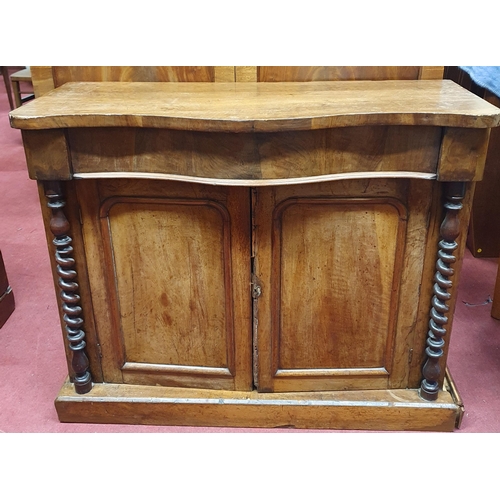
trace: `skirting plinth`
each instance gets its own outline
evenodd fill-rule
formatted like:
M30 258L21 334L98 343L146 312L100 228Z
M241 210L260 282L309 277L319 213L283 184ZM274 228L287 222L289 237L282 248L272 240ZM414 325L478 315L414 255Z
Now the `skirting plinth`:
M95 384L88 394L77 394L72 384L66 381L54 403L61 422L132 424L183 426L334 429L339 430L436 431L452 431L459 424L463 411L463 407L457 394L454 394L454 384L447 380L436 401L427 402L420 397L417 389L318 392L314 393L267 393L208 390L116 384Z

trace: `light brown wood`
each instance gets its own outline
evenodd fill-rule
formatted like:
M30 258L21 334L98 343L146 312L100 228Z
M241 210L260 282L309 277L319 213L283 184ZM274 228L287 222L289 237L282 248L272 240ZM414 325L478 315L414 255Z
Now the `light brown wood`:
M49 92L55 88L54 78L51 66L31 66L32 80L35 96L37 98Z
M257 69L257 81L262 82L281 82L332 81L359 80L418 80L421 67L415 66L353 66L351 67L343 66L260 66Z
M413 339L417 318L415 306L421 293L422 273L422 254L427 237L426 225L429 214L432 184L428 181L406 181L389 179L348 181L321 184L259 189L254 206L254 235L255 274L263 293L258 299L258 326L259 364L258 389L266 391L278 391L403 388L407 386L410 375L410 350L421 350L427 330L423 323L419 328L417 339ZM421 311L419 317L428 322L428 309ZM413 377L421 370L413 367Z
M105 366L105 380L211 388L248 389L251 385L250 329L248 284L250 280L247 247L249 223L244 220L248 215L248 190L215 188L178 183L138 181L92 182L79 181L78 186L79 203L83 206L82 217L86 247L95 255L105 255L104 263L90 258L88 265L93 297L96 316L104 355L111 362ZM113 305L109 308L108 297Z
M232 66L219 66L214 68L214 82L235 82L235 68Z
M70 83L10 113L11 125L16 128L31 129L78 127L146 127L217 132L264 132L372 125L415 125L486 128L498 125L500 121L500 110L450 81L402 81L318 82L273 84L269 83L214 84L206 83L84 82Z
M118 384L97 384L91 393L81 396L75 394L71 384L65 383L55 402L59 418L63 422L117 423L184 426L296 428L425 431L454 431L459 410L450 393L444 391L435 403L422 402L415 390L321 392L309 395L303 393L269 394L250 392L196 390L157 387L148 387Z
M20 107L24 102L34 97L31 91L26 92L25 90L21 88L20 82L32 82L31 73L30 68L25 68L10 75L12 86L16 107ZM29 94L24 97L23 98L22 94Z
M490 133L490 129L477 129L473 130L455 129L445 129L441 148L440 159L437 172L439 181L451 181L460 180L479 181L482 179L486 158Z
M25 149L26 161L30 178L39 180L52 179L68 180L72 178L72 171L67 142L66 135L63 130L55 129L48 129L35 132L27 130L21 130Z
M257 67L253 66L236 66L235 68L236 82L254 82L258 81L257 78Z
M355 172L335 174L329 174L294 178L260 179L252 180L231 178L227 179L200 177L196 177L185 175L141 172L102 172L80 173L74 174L73 179L131 179L164 180L192 182L198 184L205 184L217 186L239 186L250 187L307 184L343 180L366 179L395 178L404 179L418 179L433 180L437 178L436 174L431 173L406 171L390 172L385 171L377 172Z
M467 182L453 287L455 291L474 182L481 177L489 128L500 123L500 111L452 83L440 81L255 82L257 67L236 67L232 83L86 82L66 83L10 115L13 126L22 128L30 175L39 180L65 180L68 217L81 289L92 376L97 383L88 396L74 396L65 385L56 405L62 421L131 422L198 425L237 425L408 430L452 430L460 409L444 384L433 402L423 402L419 395L440 224L443 216L442 186L447 181ZM127 80L168 77L170 69L76 68L51 69L55 86L69 79ZM439 386L443 385L455 296L451 298ZM231 79L231 67L213 67L199 71L220 81ZM319 79L319 71L300 68L301 78ZM436 76L438 71L418 67L416 78ZM350 78L360 71L345 67L339 74ZM51 214L43 208L46 226Z
M421 66L419 73L419 79L423 80L432 79L436 79L440 80L443 79L444 73L444 66Z

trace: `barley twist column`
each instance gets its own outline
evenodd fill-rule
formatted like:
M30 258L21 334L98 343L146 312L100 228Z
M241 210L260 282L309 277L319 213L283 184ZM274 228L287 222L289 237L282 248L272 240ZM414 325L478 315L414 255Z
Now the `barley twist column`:
M453 266L457 259L453 254L458 246L456 240L460 233L460 223L458 215L463 206L461 202L464 196L465 184L460 182L449 182L445 187L446 201L444 205L445 211L445 216L440 229L441 240L439 241L438 258L436 264L436 273L434 279L434 284L432 302L426 351L427 359L422 370L423 378L420 390L420 396L424 399L430 401L436 400L439 392L439 381L441 373L441 368L439 362L443 354L444 338L448 319L446 315L450 309L447 303L451 298L452 278L454 271Z
M61 182L44 182L45 194L48 200L47 205L52 211L52 216L50 220L50 229L55 237L53 241L55 248L55 259L58 264L56 270L59 277L58 283L61 290L60 295L62 302L63 318L70 348L72 352L72 367L75 373L74 382L75 391L80 394L84 394L90 391L92 387L91 376L89 370L89 362L85 352L85 334L83 328L82 309L80 305L80 297L77 292L79 287L77 280L77 274L75 270L75 261L73 257L72 239L68 234L70 225L64 213L63 209L66 204L62 192Z

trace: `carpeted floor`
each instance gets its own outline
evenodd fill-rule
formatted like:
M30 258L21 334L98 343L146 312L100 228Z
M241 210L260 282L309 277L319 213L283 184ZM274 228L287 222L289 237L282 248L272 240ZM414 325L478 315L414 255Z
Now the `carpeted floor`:
M142 426L72 424L63 424L58 421L53 402L66 376L66 369L56 303L35 182L28 179L20 131L11 129L8 122L9 108L4 86L0 90L0 244L9 280L15 294L16 310L0 331L0 432L14 433L129 432L139 433L167 432L302 432L290 430L271 430ZM465 415L459 433L500 432L500 397L497 392L500 385L500 322L490 317L491 303L483 304L492 296L497 268L496 259L474 259L467 250L461 280L449 358L449 366L465 406Z

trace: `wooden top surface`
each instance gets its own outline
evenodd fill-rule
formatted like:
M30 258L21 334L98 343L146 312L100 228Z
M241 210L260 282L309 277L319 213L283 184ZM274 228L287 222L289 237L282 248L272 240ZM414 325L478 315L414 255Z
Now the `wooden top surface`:
M74 82L64 85L11 112L10 117L12 127L30 130L75 127L145 127L203 131L254 132L267 132L287 130L305 130L351 126L376 125L421 125L484 128L500 125L500 109L472 94L453 82L445 80L423 81L368 81L261 83L170 83L148 82Z

